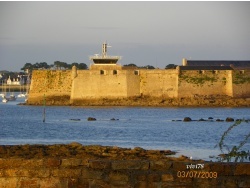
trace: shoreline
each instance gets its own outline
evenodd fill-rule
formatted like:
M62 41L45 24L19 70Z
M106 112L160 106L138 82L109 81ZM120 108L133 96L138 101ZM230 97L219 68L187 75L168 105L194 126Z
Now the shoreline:
M53 144L49 145L41 144L36 144L14 145L0 145L0 159L13 158L33 159L54 158L62 159L67 158L77 158L82 159L80 158L95 160L108 160L106 159L113 160L153 160L164 159L168 161L180 161L187 162L192 161L187 157L182 155L178 156L175 156L177 152L169 150L149 150L138 147L130 148L125 148L114 146L89 145L83 145L76 142L68 144ZM203 160L194 160L197 161L205 161Z
M69 97L55 96L46 97L46 105L51 106L115 106L138 107L250 107L250 98L234 98L226 96L222 97L210 97L188 98L160 98L144 97L122 98L111 99L107 98L97 99L92 99L69 101ZM44 98L33 98L28 100L27 105L44 105Z

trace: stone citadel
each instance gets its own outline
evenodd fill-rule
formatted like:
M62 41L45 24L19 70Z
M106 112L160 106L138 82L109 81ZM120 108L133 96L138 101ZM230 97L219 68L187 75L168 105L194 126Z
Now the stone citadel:
M45 95L47 104L68 105L82 105L87 104L91 105L91 102L100 100L104 101L107 100L111 101L122 100L137 100L143 98L148 98L162 101L169 100L176 100L198 98L208 98L212 99L216 98L250 98L250 61L196 61L183 59L182 66L179 66L175 69L140 69L136 67L124 67L118 64L119 56L107 56L107 45L105 42L102 47L102 55L94 54L96 55L89 58L94 62L88 70L77 70L75 66L70 70L37 70L33 71L28 101L27 104L43 104ZM214 103L211 99L209 103Z

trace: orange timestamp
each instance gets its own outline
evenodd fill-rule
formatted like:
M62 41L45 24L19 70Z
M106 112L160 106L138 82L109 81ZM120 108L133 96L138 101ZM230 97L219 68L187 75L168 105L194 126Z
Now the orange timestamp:
M217 178L217 172L213 172L197 171L177 171L177 177L182 178L199 178L204 179L213 178Z

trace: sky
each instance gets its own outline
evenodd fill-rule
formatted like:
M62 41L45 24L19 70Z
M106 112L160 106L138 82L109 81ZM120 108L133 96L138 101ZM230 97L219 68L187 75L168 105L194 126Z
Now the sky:
M130 1L126 2L85 2L46 2L0 2L0 70L19 71L27 63L46 62L51 65L56 61L62 61L68 63L76 62L90 64L89 56L97 53L101 54L101 44L106 41L113 47L108 48L108 54L123 56L119 63L123 65L133 63L139 66L151 65L155 67L162 68L169 64L174 64L181 65L182 58L197 60L250 60L250 2L170 2L166 1L152 2L134 2Z

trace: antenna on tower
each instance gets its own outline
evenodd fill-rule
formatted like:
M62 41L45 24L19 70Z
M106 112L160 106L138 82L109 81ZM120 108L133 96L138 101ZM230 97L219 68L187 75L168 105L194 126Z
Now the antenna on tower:
M107 56L107 48L109 47L113 47L109 45L108 46L107 42L104 42L102 46L102 56L105 57Z

